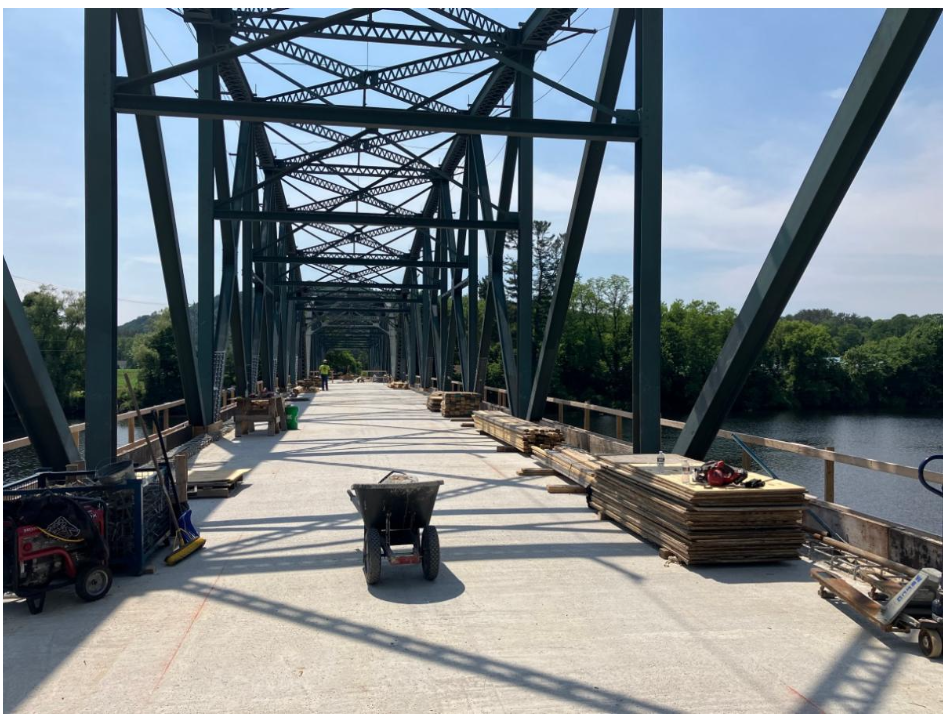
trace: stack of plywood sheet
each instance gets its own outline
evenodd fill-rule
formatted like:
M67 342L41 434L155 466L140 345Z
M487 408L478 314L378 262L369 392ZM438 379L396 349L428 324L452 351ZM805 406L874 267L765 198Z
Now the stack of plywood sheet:
M748 478L763 480L765 484L759 488L736 486L713 488L693 482L690 472L701 464L676 455L666 456L664 465L658 465L656 455L599 456L600 466L589 495L589 505L632 532L670 551L683 562L692 564L771 561L796 557L803 541L802 518L804 503L804 487L750 473Z
M394 389L408 389L408 383L404 381L394 381L389 383L388 387Z
M426 403L427 409L433 412L440 412L442 401L442 392L433 392L428 395Z
M595 483L597 471L601 468L601 464L594 455L578 449L561 445L554 448L544 448L536 446L532 447L532 455L537 458L539 462L557 473L583 487L589 487Z
M478 411L473 414L475 428L507 444L515 447L522 452L530 452L533 447L546 448L551 448L562 442L562 434L558 429L541 425L517 418L500 411Z
M468 417L480 407L480 397L477 393L471 392L442 392L441 413L443 417Z

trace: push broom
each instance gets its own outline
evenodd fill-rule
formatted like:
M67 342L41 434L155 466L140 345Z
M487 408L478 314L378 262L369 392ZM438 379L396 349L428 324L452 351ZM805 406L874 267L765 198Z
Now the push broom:
M190 509L179 518L173 501L164 480L160 480L161 489L168 505L170 517L175 534L171 553L164 558L167 565L175 565L203 547L207 540L200 536L190 520ZM161 470L142 415L138 403L136 394L129 378L128 373L124 373L125 381L150 454L156 471L161 479Z

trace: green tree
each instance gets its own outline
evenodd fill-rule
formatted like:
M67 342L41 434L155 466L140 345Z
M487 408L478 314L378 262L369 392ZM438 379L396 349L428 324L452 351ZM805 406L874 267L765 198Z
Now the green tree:
M145 407L181 398L183 394L174 338L169 313L167 308L155 318L151 325L151 330L136 337L133 348L132 355L139 370L139 379L145 387L144 397L139 400Z
M82 412L85 369L85 294L72 291L58 291L53 286L43 285L37 290L26 294L23 299L24 311L41 351L57 396L67 415L75 415Z

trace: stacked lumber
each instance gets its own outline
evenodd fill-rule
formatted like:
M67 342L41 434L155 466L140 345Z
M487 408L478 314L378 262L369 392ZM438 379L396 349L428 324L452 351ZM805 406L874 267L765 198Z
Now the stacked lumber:
M562 434L558 429L541 425L517 418L500 411L478 411L473 413L475 428L523 452L531 452L531 448L551 448L562 442Z
M389 382L388 387L392 389L408 389L408 383L405 381L394 381L390 383Z
M428 395L426 403L427 409L433 412L440 412L442 400L442 392L433 392Z
M599 456L600 465L589 495L588 505L628 530L668 550L686 564L774 561L795 558L803 541L802 520L805 488L749 472L749 478L763 480L766 484L758 489L735 486L713 488L694 483L687 468L695 468L699 464L677 455L668 455L663 466L656 465L656 455Z
M561 445L555 448L533 447L532 454L542 464L564 477L581 486L587 488L595 483L597 471L601 468L601 464L594 455L578 449Z
M478 393L470 392L442 392L441 413L443 417L467 417L480 408L480 397Z

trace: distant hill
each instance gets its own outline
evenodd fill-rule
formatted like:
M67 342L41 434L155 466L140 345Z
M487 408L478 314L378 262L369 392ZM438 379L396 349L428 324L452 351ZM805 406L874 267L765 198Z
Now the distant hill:
M154 321L161 315L163 311L140 316L118 326L117 330L120 337L125 336L132 336L151 331ZM189 307L189 319L193 336L196 331L198 316L197 303L192 303ZM215 315L216 315L218 303L218 296L215 295L214 300Z

